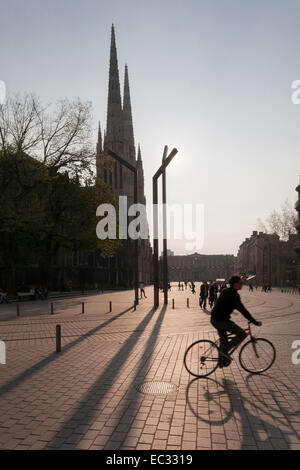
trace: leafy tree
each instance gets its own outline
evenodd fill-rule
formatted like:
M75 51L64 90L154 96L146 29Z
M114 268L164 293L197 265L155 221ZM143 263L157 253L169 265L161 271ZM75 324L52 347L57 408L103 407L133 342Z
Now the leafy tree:
M89 138L91 131L91 122L90 105L77 100L70 102L64 99L54 108L53 115L49 114L49 107L43 109L38 99L32 95L25 95L22 99L18 96L9 98L5 106L0 106L0 268L4 269L9 291L16 290L16 270L18 266L38 264L42 280L47 281L49 268L58 253L70 254L77 250L87 254L99 250L102 257L114 257L121 243L119 240L99 240L96 236L96 225L99 220L96 216L96 209L100 203L112 203L117 209L117 199L109 186L94 176L91 170L91 164L95 156L91 149Z

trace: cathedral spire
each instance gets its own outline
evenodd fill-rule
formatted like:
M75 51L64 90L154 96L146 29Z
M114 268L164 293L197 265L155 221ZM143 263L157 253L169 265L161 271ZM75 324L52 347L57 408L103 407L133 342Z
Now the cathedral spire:
M142 162L141 153L140 144L138 144L138 152L137 161Z
M99 120L98 129L98 137L96 147L96 176L100 177L101 175L101 166L102 148L103 150L102 143L102 139L100 122Z
M114 147L115 152L122 152L123 129L122 114L122 108L120 86L118 65L116 43L114 25L112 25L111 34L110 59L109 77L108 96L107 121L105 143L105 147Z
M100 122L99 120L98 127L98 136L97 147L97 151L102 151L102 138L101 129Z
M138 171L138 195L139 203L146 204L146 201L144 191L144 177L143 164L141 155L141 151L140 144L138 144L138 150L136 164Z
M135 148L133 128L132 113L131 104L129 83L128 72L128 67L129 66L125 65L124 91L123 100L123 115L124 137L124 144L126 149L125 151L128 155L129 159L135 160Z

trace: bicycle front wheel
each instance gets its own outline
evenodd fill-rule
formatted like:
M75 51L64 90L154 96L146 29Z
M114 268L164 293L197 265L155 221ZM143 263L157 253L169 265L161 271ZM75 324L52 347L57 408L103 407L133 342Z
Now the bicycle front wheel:
M276 351L274 346L269 340L262 338L254 338L244 344L240 351L239 356L239 361L243 369L250 373L257 374L262 373L269 369L273 364L275 360L276 356Z
M186 351L184 357L184 363L185 367L190 374L196 377L205 377L213 373L217 369L218 365L219 356L219 352L218 348L215 343L209 340L200 340L191 344Z

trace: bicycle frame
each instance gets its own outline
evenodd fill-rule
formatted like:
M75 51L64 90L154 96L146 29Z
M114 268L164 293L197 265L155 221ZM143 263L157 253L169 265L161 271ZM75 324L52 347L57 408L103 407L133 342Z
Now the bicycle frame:
M244 329L245 333L246 331L246 336L243 342L249 335L251 340L252 341L254 342L254 337L252 334L251 328L251 324L252 323L248 322L248 328ZM231 356L235 351L242 343L240 343L232 349L228 355ZM219 351L223 354L220 350L220 339L219 337L215 343L214 343L217 347ZM230 339L235 337L235 335L230 333L227 333L227 339ZM255 348L255 342L254 344L254 350ZM256 350L255 351L256 353Z

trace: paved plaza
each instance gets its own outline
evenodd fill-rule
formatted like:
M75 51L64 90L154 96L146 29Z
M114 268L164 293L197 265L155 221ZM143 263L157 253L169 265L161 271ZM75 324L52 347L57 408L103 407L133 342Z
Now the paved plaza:
M264 322L261 328L253 327L254 334L270 339L277 348L277 359L272 368L262 375L251 375L245 372L236 359L229 367L216 370L209 378L196 379L189 375L183 364L184 352L189 344L199 338L217 338L211 325L209 311L203 312L198 305L199 287L197 283L195 296L188 290L180 291L173 285L167 309L162 304L158 310L153 310L153 287L146 287L147 298L142 300L135 312L133 305L134 291L115 292L54 301L54 315L50 314L50 301L20 302L20 317L16 313L16 304L0 305L0 339L6 342L6 365L0 365L0 449L156 449L254 449L300 449L300 366L292 363L292 342L300 339L300 296L279 292L263 293L258 290L250 294L245 286L241 294L243 301L255 318ZM165 382L175 386L171 394L143 393L137 389L145 382ZM62 352L56 353L56 324L61 324L62 338ZM232 314L233 320L246 327L246 322L241 315ZM172 310L172 298L176 306ZM187 297L191 305L187 309ZM83 314L81 302L85 302ZM113 305L110 313L109 300Z

